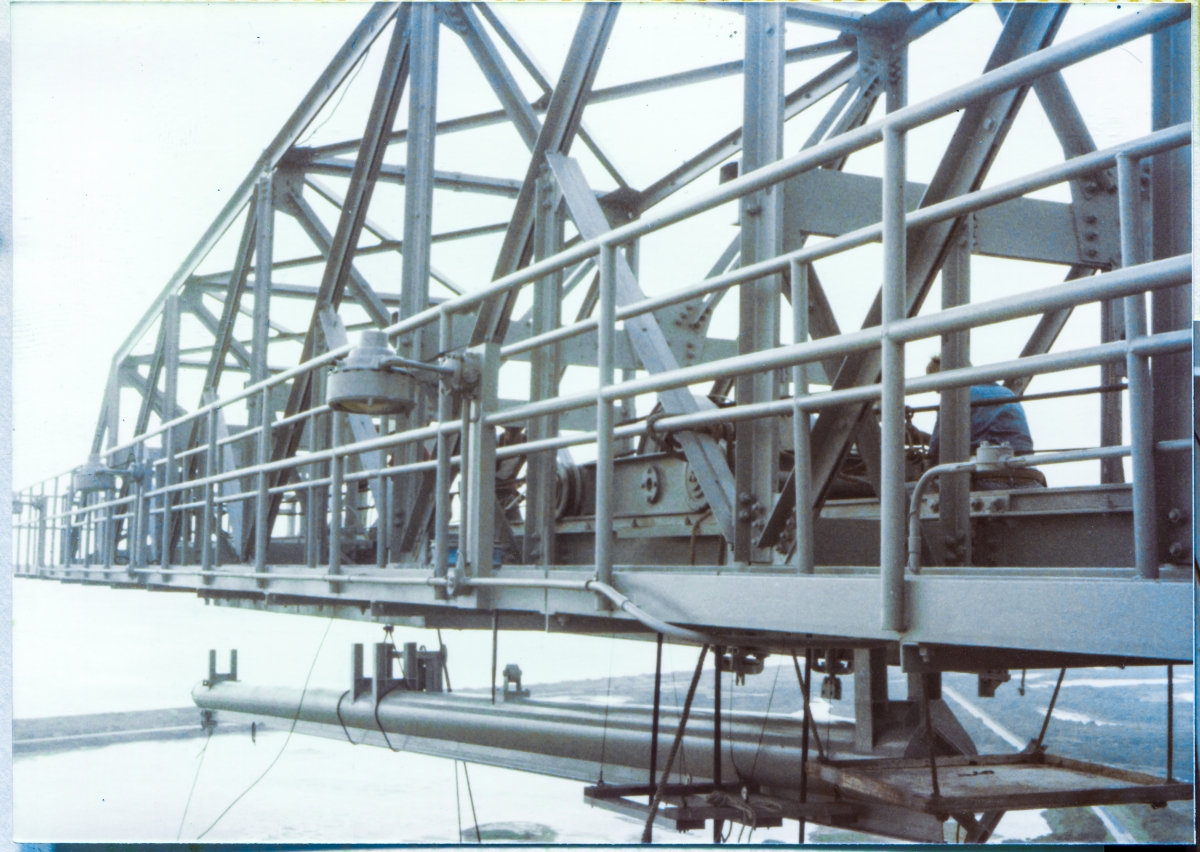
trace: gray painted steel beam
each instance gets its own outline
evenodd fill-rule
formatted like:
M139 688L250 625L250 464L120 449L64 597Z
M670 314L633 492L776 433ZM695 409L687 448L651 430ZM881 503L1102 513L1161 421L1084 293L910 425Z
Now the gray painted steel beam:
M741 171L745 175L782 158L784 117L783 60L785 32L784 7L778 4L753 4L745 7L745 58ZM771 563L771 550L756 547L768 509L774 502L780 445L778 424L768 418L739 426L735 448L736 505L733 529L733 560L738 563ZM778 256L783 246L783 189L776 185L740 199L740 263L746 266ZM744 283L739 289L739 355L774 349L780 341L781 276L775 275ZM780 392L777 370L736 379L736 404L745 405L774 401Z
M268 146L222 210L131 332L114 357L119 364L130 354L160 313L168 295L178 289L196 269L249 201L260 176L274 168L290 150L295 142L321 110L399 9L401 4L376 3L372 6L362 21L351 34L282 128Z
M712 436L682 431L677 437L718 522L730 539L734 530L735 484L720 447ZM608 229L608 224L576 161L561 155L551 154L546 156L577 227L585 239L594 238ZM679 366L655 317L649 313L625 321L625 328L643 366L651 374L674 370ZM617 305L627 305L645 298L623 253L618 253L616 261ZM689 391L681 389L660 393L660 399L667 413L691 413L699 410L700 405Z
M507 198L516 198L519 194L521 183L515 180L453 172L438 171L433 173L433 186L439 189L499 196ZM354 163L346 158L316 160L305 164L303 168L305 173L347 177L353 173ZM409 172L410 166L383 164L379 170L378 181L406 186L410 183Z
M311 207L301 195L289 194L286 210L293 213L297 221L328 262L333 252L334 239ZM369 315L377 327L383 328L390 324L391 318L384 302L350 261L346 261L346 273L342 287L348 286L355 296L357 301Z
M965 109L946 152L920 206L925 207L972 190L980 186L1029 88L1023 85ZM986 66L985 73L1032 54L1051 43L1066 10L1062 7L1019 7L1008 19ZM851 406L821 413L813 429L814 485L819 494L818 506L827 493L866 408ZM907 314L917 313L940 267L959 223L950 220L907 234ZM877 382L881 359L879 351L848 355L834 383L835 390ZM794 485L784 488L770 517L761 543L768 545L776 541L794 507ZM864 322L863 328L880 325L882 309L878 295Z
M409 50L408 37L408 5L403 5L398 12L355 167L336 231L330 243L329 255L300 358L301 363L311 359L317 351L323 309L331 306L336 313L345 285L352 279L354 251L361 233L377 175L386 151L385 137L395 118L408 75ZM312 373L308 373L295 377L283 415L288 418L308 408L312 398ZM281 429L273 450L273 459L291 458L298 449L303 430L301 424L292 424ZM274 495L267 523L273 524L280 504L280 495ZM251 540L255 530L247 523L242 543ZM271 485L282 484L292 472L284 470ZM305 205L302 199L292 196L296 208L302 211ZM390 319L384 311L382 326ZM366 291L360 287L360 296L366 298Z
M617 5L586 5L583 10L564 64L562 75L553 92L543 125L533 149L530 164L493 275L493 280L504 277L525 265L532 253L532 237L538 177L545 164L545 155L550 152L567 153L579 126L580 118L619 10ZM487 300L480 305L470 343L474 345L487 341L503 342L516 298L515 290Z

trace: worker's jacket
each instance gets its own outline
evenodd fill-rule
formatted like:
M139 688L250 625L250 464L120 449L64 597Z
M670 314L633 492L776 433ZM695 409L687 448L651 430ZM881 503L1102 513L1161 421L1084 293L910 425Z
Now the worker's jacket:
M996 445L1009 443L1016 454L1033 453L1033 444L1028 423L1020 402L1004 402L1015 397L1012 391L997 384L970 386L971 418L971 453L975 452L984 440ZM939 424L935 422L930 441L930 456L932 463L938 463L940 447Z

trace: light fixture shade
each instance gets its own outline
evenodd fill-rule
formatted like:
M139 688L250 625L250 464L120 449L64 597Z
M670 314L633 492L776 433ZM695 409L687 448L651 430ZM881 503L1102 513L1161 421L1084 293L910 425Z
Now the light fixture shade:
M115 473L101 463L97 455L91 455L87 463L75 469L72 474L72 486L74 491L86 493L115 490Z
M371 415L407 414L415 407L416 382L409 372L386 366L386 360L397 354L388 346L386 334L372 330L361 333L359 346L351 350L329 375L326 387L326 401L332 409L340 412Z

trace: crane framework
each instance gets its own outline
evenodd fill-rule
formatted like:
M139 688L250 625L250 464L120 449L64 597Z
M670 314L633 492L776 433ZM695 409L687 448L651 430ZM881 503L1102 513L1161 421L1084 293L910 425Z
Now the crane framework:
M907 54L967 4L886 5L869 12L801 3L744 6L745 59L601 89L594 86L621 4L585 5L556 83L488 4L410 3L373 5L114 357L89 463L16 494L14 562L18 576L197 594L215 604L429 627L556 631L691 642L713 652L719 670L752 675L769 653L799 656L835 690L843 673L854 677L856 721L810 756L807 723L720 718L720 707L688 717L628 710L609 718L519 700L487 709L440 694L441 654L377 645L372 678L356 646L351 692L338 696L249 687L215 668L194 696L201 707L298 718L313 727L404 733L407 748L591 781L605 760L616 783L588 789L589 801L681 828L794 818L917 840L940 840L948 816L985 841L1004 810L1191 798L1190 783L1086 764L1046 754L1040 738L1020 755L981 756L939 695L942 671L979 672L981 696L1016 668L1191 663L1193 656L1191 410L1190 17L1186 4L1146 9L1069 41L1055 42L1067 5L997 6L1003 24L982 75L925 102L907 103ZM632 187L587 123L587 106L743 75L744 122L647 187ZM1100 367L1100 402L1099 447L1021 455L971 443L969 386L999 381L1022 397L1035 375ZM1152 39L1151 134L1098 151L1061 70L1146 35ZM711 248L711 273L688 286L664 289L639 275L639 241L735 203L737 238ZM434 168L440 139L497 125L513 129L529 152L523 181ZM873 242L883 246L878 291L859 329L840 329L815 264ZM315 147L299 144L374 43L386 52L361 139ZM1000 184L985 180L1016 116L1032 92L1062 145L1062 163ZM461 38L501 109L448 120L437 116L439 40ZM971 257L983 255L1065 268L1064 283L997 298L971 292ZM504 235L490 282L463 289L429 263L433 243ZM434 234L434 210L452 191L510 198L512 215L499 224ZM970 330L1029 317L1039 318L1018 359L971 366ZM906 180L907 134L954 113L958 123L928 186ZM906 395L938 391L942 454L931 468L906 419ZM714 743L713 770L686 785L666 786L677 745ZM1065 350L1053 347L1076 306L1101 305L1100 344ZM1072 488L1039 487L1039 467L1098 459L1100 482ZM404 186L403 233L392 236L369 214L380 181ZM354 260L385 252L403 255L398 296L368 281ZM276 258L272 238L279 217L294 218L317 249L313 256ZM940 339L941 372L906 379L906 343ZM784 124L811 109L821 118L800 150L784 151ZM199 275L198 267L225 235L238 241L232 270ZM881 146L882 179L844 172L849 155ZM828 65L794 89L784 87L785 65L827 57ZM827 29L828 39L788 50L784 37L795 26ZM317 287L282 283L278 271L307 266L322 270ZM759 737L751 771L735 759L741 727ZM279 320L280 305L301 303L308 325L293 333ZM199 399L180 399L180 370L203 371ZM888 697L887 665L909 673L908 696ZM595 191L579 161L604 169L618 188ZM1056 184L1069 186L1070 204L1027 197ZM119 411L124 388L141 396L136 418ZM719 316L731 316L736 340L709 333ZM179 340L189 326L209 342L185 352ZM544 93L531 103L516 74L529 77ZM717 187L698 191L693 182L719 168ZM337 213L331 227L312 205L317 197ZM940 280L941 310L921 309ZM741 803L696 796L741 790Z

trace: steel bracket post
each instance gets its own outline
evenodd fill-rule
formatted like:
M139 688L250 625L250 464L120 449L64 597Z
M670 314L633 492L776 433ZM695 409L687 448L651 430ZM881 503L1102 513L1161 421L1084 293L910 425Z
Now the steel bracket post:
M887 711L888 699L888 675L886 659L886 649L880 647L855 649L853 667L855 711L855 751L860 754L871 754L882 730Z
M251 383L261 382L268 377L268 362L270 306L273 255L273 237L275 208L272 197L272 175L269 171L259 179L256 196L255 253L253 330L251 353Z
M597 454L595 479L594 550L596 580L611 587L613 579L613 456L614 450L612 437L614 406L613 401L605 397L605 390L614 383L613 354L616 318L616 260L620 253L618 247L606 244L600 247L599 301L597 310L598 334L597 427ZM611 603L597 598L597 608L601 610L611 609Z
M943 474L940 479L939 518L941 541L933 543L934 553L941 552L942 561L949 565L971 565L970 471L965 472ZM942 391L939 415L940 447L938 463L966 462L971 457L971 416L969 388L963 387ZM942 309L969 304L971 261L974 237L973 217L967 217L967 222L959 238L950 249L942 271ZM951 370L970 366L970 329L941 335L941 370Z
M525 504L524 561L531 564L553 564L555 556L555 511L557 484L557 453L540 451L526 458L526 499ZM538 260L551 256L561 250L565 220L561 196L550 170L546 169L538 180L537 209L534 222L534 257ZM539 335L560 327L562 318L562 272L554 272L533 284L533 305L530 318L530 335ZM561 361L559 343L534 349L530 357L530 402L558 396ZM527 441L535 441L557 437L559 429L558 415L551 416L531 419L526 426Z
M216 521L215 512L215 493L218 485L209 483L204 486L204 512L201 535L201 565L203 571L208 572L214 567L219 549L214 543L214 537L219 535L219 525ZM214 407L207 414L205 463L204 472L206 477L211 477L218 472L219 458L217 440L219 408ZM205 585L212 583L212 577L207 574L203 577Z
M745 8L744 110L742 140L742 172L749 173L782 158L784 99L785 8L778 4L753 4ZM733 560L741 564L772 562L772 550L757 546L767 512L774 502L779 456L779 427L772 418L738 423L735 450L736 504L734 510ZM745 197L740 202L741 266L748 266L777 256L782 248L783 186L775 185ZM772 349L779 344L779 311L781 295L781 276L773 275L743 283L739 289L739 355ZM780 395L778 370L738 377L735 383L737 404L744 405L774 401Z
M492 575L495 548L496 516L496 428L484 421L487 416L498 410L498 386L500 362L500 345L493 343L485 343L468 350L478 359L479 379L470 403L464 401L464 411L470 410L466 442L469 464L464 465L464 474L467 481L468 523L460 534L460 550L465 550L465 574L469 577L487 577Z
M208 677L203 682L203 686L210 688L221 682L234 682L238 681L237 650L233 648L230 652L229 672L225 673L217 673L217 651L210 648L208 662Z
M1193 215L1193 146L1184 146L1152 158L1149 187L1151 194L1151 258L1157 260L1192 252ZM1191 58L1191 37L1196 18L1194 10L1191 18L1152 35L1152 130L1158 130L1182 123L1192 124L1196 81ZM1159 562L1185 566L1194 558L1192 525L1196 522L1189 498L1196 489L1184 464L1168 455L1158 455L1155 468L1156 488L1160 509L1157 516ZM1151 357L1154 390L1153 413L1154 441L1185 439L1194 416L1189 400L1192 367L1185 352ZM1192 315L1194 283L1151 294L1150 330L1154 335L1188 328Z
M1130 346L1126 359L1129 392L1131 456L1132 466L1135 561L1140 575L1146 579L1158 579L1159 567L1154 435L1154 393L1148 356L1134 352L1132 345L1147 334L1146 294L1139 293L1124 298L1125 339ZM1145 221L1139 163L1125 156L1118 156L1117 165L1121 226L1122 266L1129 267L1146 261L1144 241Z

